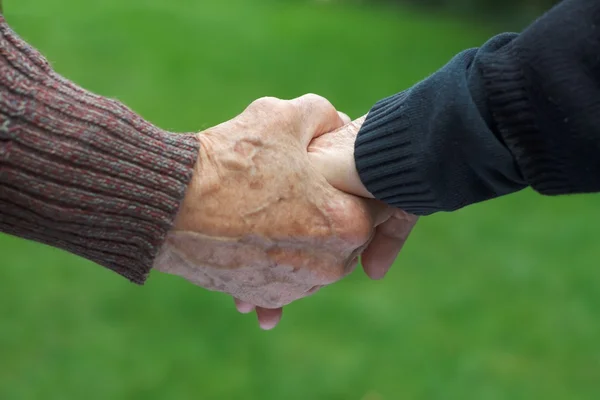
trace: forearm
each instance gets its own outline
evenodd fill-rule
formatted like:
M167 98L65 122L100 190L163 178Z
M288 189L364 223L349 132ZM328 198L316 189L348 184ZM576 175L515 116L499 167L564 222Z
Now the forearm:
M494 38L479 49L473 49L462 52L436 73L406 91L381 101L372 108L358 135L355 146L355 161L362 182L375 197L403 210L419 215L425 215L440 211L452 211L470 204L519 190L525 186L511 153L491 129L491 115L488 111L480 73L473 65L483 56L497 51L516 36L507 34Z
M67 250L105 266L138 283L144 282L155 256L173 222L191 176L198 152L197 137L190 135L178 135L163 131L145 121L120 103L88 92L53 72L46 60L14 34L2 19L0 28L0 230Z
M488 103L494 116L492 128L498 132L513 154L526 181L533 189L545 195L557 195L596 192L600 191L600 87L600 2L593 0L565 0L522 33L519 37L497 53L484 58L479 67L485 81Z
M600 94L600 62L597 55L600 51L600 4L592 0L566 0L520 35L499 35L481 48L464 52L436 74L405 92L383 101L373 108L357 139L355 159L362 181L370 192L380 199L411 212L424 215L439 211L449 211L530 186L544 194L560 194L600 191L600 125L597 111Z

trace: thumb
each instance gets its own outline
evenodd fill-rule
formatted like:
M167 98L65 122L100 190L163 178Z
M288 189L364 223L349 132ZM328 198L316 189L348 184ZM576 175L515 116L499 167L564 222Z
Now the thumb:
M338 129L320 136L312 140L308 148L308 155L309 159L313 165L327 180L330 184L339 190L362 197L371 198L373 197L364 186L361 181L356 168L354 157L354 144L359 131L366 117L362 117Z

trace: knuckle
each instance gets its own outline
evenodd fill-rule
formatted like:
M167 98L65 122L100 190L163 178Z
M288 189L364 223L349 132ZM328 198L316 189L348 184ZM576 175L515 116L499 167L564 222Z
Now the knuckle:
M255 100L248 106L247 111L257 110L257 109L261 110L273 108L277 107L277 106L284 101L275 97L262 97Z
M246 110L247 113L260 115L264 117L264 116L268 115L268 121L272 123L278 123L284 121L288 121L292 120L298 116L299 112L296 106L290 101L283 100L273 97L263 97L252 102Z
M364 204L359 199L353 199L347 203L343 215L343 220L341 226L342 232L341 236L347 243L350 247L357 248L363 246L371 237L373 233L373 222Z
M301 98L305 101L312 103L319 104L330 104L328 100L325 98L319 95L313 93L304 94Z
M298 112L298 108L290 101L281 101L277 106L276 111L281 114L288 116L293 116L297 114Z
M289 101L282 101L274 107L270 109L270 122L280 127L286 127L285 131L290 132L294 130L297 124L300 119L301 115L300 111L293 102Z
M323 97L319 95L312 93L304 95L301 99L309 105L309 108L317 110L326 110L327 112L336 113L337 116L337 111L330 101Z

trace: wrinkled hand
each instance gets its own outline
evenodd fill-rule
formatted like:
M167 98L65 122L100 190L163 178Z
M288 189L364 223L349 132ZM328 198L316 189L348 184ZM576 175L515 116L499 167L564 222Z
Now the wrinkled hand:
M357 171L354 159L354 146L357 135L366 117L362 117L352 122L347 123L344 127L318 137L311 142L308 148L308 154L312 164L323 174L331 185L345 192L368 198L373 197L363 185ZM373 239L362 255L361 260L364 269L368 276L374 279L380 279L385 276L404 244L418 218L399 209L388 207L386 212L379 213L380 219Z
M238 309L249 312L255 305L262 328L272 328L281 316L281 306L311 294L323 286L338 281L353 270L360 254L373 238L375 226L382 220L389 219L389 211L374 201L367 201L335 189L309 161L308 146L314 137L340 128L344 122L333 106L326 100L313 94L289 101L265 98L253 102L239 117L199 134L201 145L195 172L176 220L156 258L154 268L167 273L179 275L204 288L228 293L237 299ZM379 248L384 250L391 247L384 242ZM372 260L379 259L371 251Z

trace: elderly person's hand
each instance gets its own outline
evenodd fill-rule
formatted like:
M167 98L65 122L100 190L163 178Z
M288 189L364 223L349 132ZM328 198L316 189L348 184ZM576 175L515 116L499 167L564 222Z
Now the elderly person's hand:
M353 270L360 254L372 239L375 226L389 215L387 208L372 200L367 201L335 189L309 161L307 149L313 138L341 127L345 121L328 101L315 95L307 95L291 101L266 98L255 101L239 117L198 134L201 145L195 172L174 225L156 259L154 268L163 272L179 275L204 288L228 293L236 298L239 310L249 312L256 306L262 328L271 328L279 321L282 306L313 293L321 287L336 282Z

